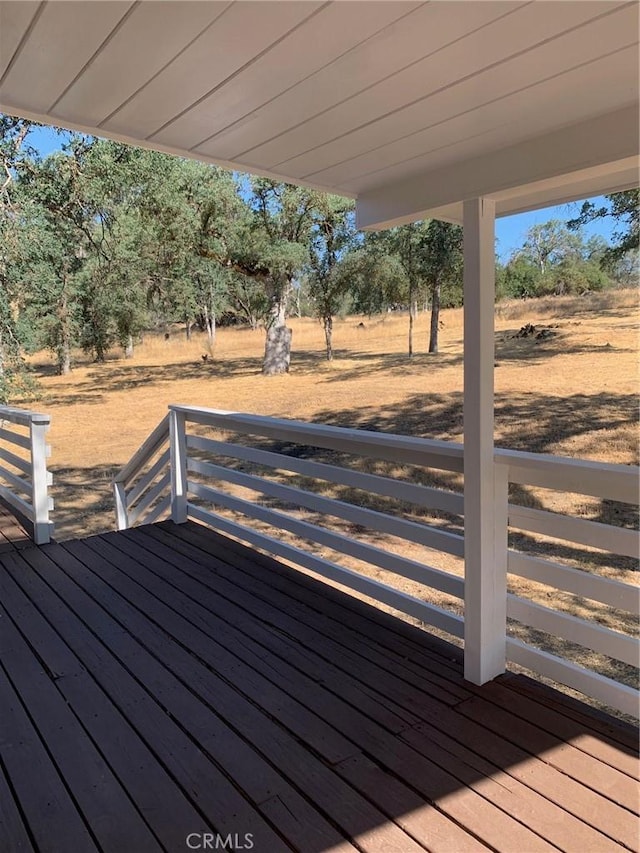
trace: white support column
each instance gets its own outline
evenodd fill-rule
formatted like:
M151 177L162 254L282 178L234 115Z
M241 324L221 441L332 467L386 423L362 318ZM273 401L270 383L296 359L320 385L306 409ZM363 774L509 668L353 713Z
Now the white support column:
M494 310L495 288L495 203L490 199L476 198L464 202L464 487L465 537L465 678L476 684L484 684L505 670L506 613L506 522L502 531L503 510L496 507L496 498L502 502L506 485L505 477L496 478L494 459Z
M51 528L49 513L53 505L47 490L52 481L51 475L47 470L47 458L49 450L46 440L46 433L49 428L49 419L44 420L30 421L30 440L33 520L33 538L35 543L39 545L50 542Z
M187 500L187 455L185 421L185 413L171 409L169 415L170 439L171 487L171 518L173 522L178 524L186 522L188 517Z

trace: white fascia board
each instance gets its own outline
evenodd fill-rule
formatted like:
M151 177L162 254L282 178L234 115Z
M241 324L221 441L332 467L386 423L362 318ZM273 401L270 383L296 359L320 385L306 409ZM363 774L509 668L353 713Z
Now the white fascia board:
M516 192L503 193L496 196L497 216L504 216L545 207L551 204L562 204L599 195L614 193L640 186L640 159L634 156L617 162L576 172L547 181L543 181L518 188ZM553 201L549 200L550 192L553 196Z
M630 106L481 156L454 164L360 194L356 208L357 226L366 230L386 228L429 217L462 222L462 201L483 196L496 200L496 213L501 216L628 188L638 185L639 115L638 103Z

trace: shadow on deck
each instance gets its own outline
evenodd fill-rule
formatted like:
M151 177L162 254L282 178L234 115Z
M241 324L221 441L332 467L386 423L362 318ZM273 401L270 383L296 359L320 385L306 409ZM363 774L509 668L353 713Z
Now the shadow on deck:
M638 847L636 730L521 676L507 675L480 689L464 681L459 650L385 613L193 523L177 527L168 523L36 548L0 551L1 702L0 836L4 853L23 851L133 853L219 849L274 853L281 850L463 853L467 851L611 851Z
M29 533L2 498L0 498L0 554L13 551L19 551L25 548L30 548L34 546L33 541Z

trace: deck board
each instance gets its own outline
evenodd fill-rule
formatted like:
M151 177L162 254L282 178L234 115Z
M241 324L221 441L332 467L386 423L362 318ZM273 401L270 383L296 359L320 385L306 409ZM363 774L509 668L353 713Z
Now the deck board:
M575 821L570 818L569 812L585 820L591 819L591 809L609 813L617 838L632 844L636 836L636 825L634 817L613 804L607 799L596 795L582 786L577 786L561 772L547 765L547 760L539 761L512 745L495 738L485 731L478 737L472 723L464 721L465 728L471 738L475 733L475 742L484 742L476 748L482 749L495 766L485 772L490 773L507 760L517 769L512 772L519 778L527 778L529 786L541 790L567 811L561 814L549 804L522 788L518 790L518 800L502 797L502 788L494 788L493 799L504 802L505 810L513 813L514 817L522 817L526 809L537 814L549 824L548 834L554 843L566 844L570 840L586 845L588 849L613 849L601 835L587 828L582 821ZM423 755L435 761L443 769L452 767L451 752L455 745L456 728L463 722L457 717L454 729L449 722L440 722L447 718L446 709L436 702L427 703L424 697L420 700L412 695L408 701L398 686L402 682L387 673L386 681L395 700L413 704L417 713L449 732L451 736L442 749L436 750L431 742L432 736L428 739L422 738L423 743L413 734L412 743ZM619 791L625 792L631 802L636 792L633 782L619 773L615 779ZM457 778L469 782L466 763L474 759L467 754L463 757L466 764L454 765ZM278 596L262 582L263 592L273 602ZM579 752L564 745L565 750L573 750L575 759L589 760ZM275 621L280 627L290 631L289 621ZM283 601L280 606L290 614L292 605ZM306 633L299 630L297 636L300 642L305 642ZM359 737L362 744L363 722L358 720ZM463 701L458 707L466 714L468 703ZM271 623L278 618L271 609L268 617ZM543 736L543 732L536 728L529 734ZM377 671L372 678L384 677L384 673ZM161 536L160 531L152 531L150 535ZM510 724L515 727L518 721L513 719ZM609 768L603 768L611 774L616 774ZM564 761L563 772L568 767ZM370 749L366 742L363 748ZM314 620L314 630L318 627ZM515 783L511 781L512 791Z
M330 763L336 764L353 754L358 748L366 751L396 773L406 773L407 768L413 768L412 784L433 799L459 787L457 778L445 769L450 760L450 756L438 763L428 760L375 725L356 709L350 706L336 694L328 704L325 688L311 682L304 684L305 673L299 672L285 682L288 697L282 697L279 701L281 719L310 747L320 751ZM526 841L532 850L538 842L525 829L515 825L508 818L496 815L486 802L471 790L465 790L452 805L447 807L456 820L462 815L472 814L474 821L498 824L484 830L498 836L498 829L507 830ZM315 708L332 727L326 726L325 740L334 738L337 731L343 739L342 748L345 753L342 757L328 753L325 743L317 743L317 721L309 727L309 712ZM171 597L182 614L190 613L190 619L200 606L195 599L209 603L207 592L199 587L192 590L194 599L186 601L178 590L168 591L166 600ZM190 634L182 640L200 655L208 653L199 638ZM148 593L158 593L157 584L146 578L142 581ZM145 562L144 554L136 549L137 576ZM265 693L250 697L265 705ZM222 640L219 622L214 633L216 641ZM281 671L270 665L271 672L280 681ZM244 638L240 635L229 642L229 649ZM265 667L265 659L262 655L258 660L258 666ZM377 794L378 799L384 795L385 787L381 786ZM298 700L293 708L289 708L292 697ZM183 578L181 586L189 586L188 580ZM266 705L266 709L272 714L274 706ZM206 628L204 613L200 625ZM173 636L181 629L173 627ZM308 703L306 711L302 702ZM164 617L163 624L168 625ZM344 741L345 736L351 741Z
M33 542L28 532L4 500L0 498L0 553L14 551L33 546Z
M617 851L637 849L637 737L632 728L595 714L522 677L506 676L480 689L463 681L460 650L339 591L197 525L164 523L127 532L0 553L0 594L2 733L0 740L0 835L3 851L184 851L188 833L251 834L255 851L381 851L451 853L524 850Z

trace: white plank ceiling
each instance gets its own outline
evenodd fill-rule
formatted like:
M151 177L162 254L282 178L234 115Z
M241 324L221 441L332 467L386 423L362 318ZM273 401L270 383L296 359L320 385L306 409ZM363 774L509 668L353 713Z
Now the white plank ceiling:
M574 196L579 191L623 188L637 181L638 3L604 0L409 2L402 0L315 2L255 2L88 0L42 2L0 0L0 110L259 174L265 174L359 198L363 225L399 222L436 209L448 218L458 219L460 201L479 189L497 199L500 214ZM563 149L584 139L571 156ZM523 168L500 169L512 160ZM471 176L446 182L444 176Z

